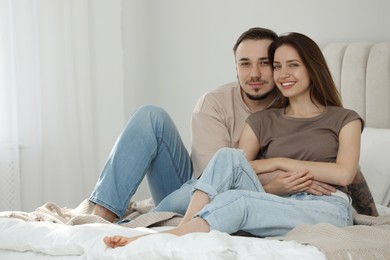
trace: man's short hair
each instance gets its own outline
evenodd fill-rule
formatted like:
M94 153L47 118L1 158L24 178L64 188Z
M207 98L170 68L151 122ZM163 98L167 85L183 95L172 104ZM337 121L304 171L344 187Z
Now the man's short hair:
M264 28L258 27L254 27L242 33L238 39L237 40L233 48L234 55L235 53L236 55L236 51L239 45L242 41L250 39L251 40L261 40L268 39L272 41L275 41L278 37L278 36L274 31Z

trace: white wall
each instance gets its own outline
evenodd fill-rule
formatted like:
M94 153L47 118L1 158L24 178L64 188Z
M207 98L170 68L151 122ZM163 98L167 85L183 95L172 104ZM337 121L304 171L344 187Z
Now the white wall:
M263 0L199 0L195 1L175 0L154 1L150 0L134 1L123 1L123 17L125 64L125 113L127 118L137 106L147 103L160 105L170 113L176 123L186 145L190 148L190 118L193 107L201 94L222 84L235 80L235 69L232 48L238 36L248 28L258 26L272 29L278 34L291 31L301 32L313 38L321 47L331 42L373 41L390 41L390 17L387 13L390 9L390 0L328 0L324 1L308 0L281 0L277 1ZM136 198L141 198L149 196L144 183Z

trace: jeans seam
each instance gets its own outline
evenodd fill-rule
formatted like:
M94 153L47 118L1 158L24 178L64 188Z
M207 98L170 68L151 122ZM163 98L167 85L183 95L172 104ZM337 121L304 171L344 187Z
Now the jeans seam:
M172 159L174 158L174 157L171 151L171 149L167 149L168 151L168 153L172 162L174 162L176 163L173 163L175 168L176 174L176 175L180 180L182 184L189 180L186 180L184 178L184 176L181 176L177 174L179 172L179 168L176 162L177 161ZM158 148L162 144L164 144L165 147L170 147L167 142L166 142L162 136L161 137L157 137ZM193 170L192 165L192 161L190 158L190 169L192 175ZM157 156L158 153L159 155L159 150L161 149L157 149L156 148L157 152L155 156ZM186 166L185 168L187 168Z

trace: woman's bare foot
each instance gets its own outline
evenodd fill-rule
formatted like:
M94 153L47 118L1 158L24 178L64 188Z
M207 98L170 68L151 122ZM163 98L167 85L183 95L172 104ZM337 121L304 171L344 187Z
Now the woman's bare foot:
M160 233L165 233L172 234L177 236L181 236L189 233L196 232L208 232L210 231L210 227L208 223L203 219L199 217L197 217L182 225L172 229L165 231L164 231ZM136 236L132 237L116 236L108 236L104 238L104 243L109 247L114 248L127 245L128 244L132 242L141 237L143 237L149 235L154 235L152 234L145 234L143 235Z
M105 208L104 207L97 204L96 204L94 209L92 213L94 215L95 215L99 216L112 223L114 222L117 217L116 214Z
M104 243L109 247L114 248L124 246L130 243L143 236L145 235L141 235L139 236L130 237L118 236L109 236L104 238Z

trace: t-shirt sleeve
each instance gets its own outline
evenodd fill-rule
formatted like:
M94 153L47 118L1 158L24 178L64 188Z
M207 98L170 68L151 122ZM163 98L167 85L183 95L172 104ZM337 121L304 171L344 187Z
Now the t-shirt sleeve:
M212 97L205 95L199 99L193 111L191 124L192 130L192 136L191 157L193 162L194 176L196 178L200 176L215 153L221 148L226 147L230 147L230 136L226 125L221 107L216 100Z
M346 109L346 114L344 118L343 122L341 126L341 128L348 124L349 123L355 120L360 120L362 125L361 127L361 131L363 131L365 123L362 117L356 112L352 110Z
M256 136L258 141L260 140L260 120L261 118L260 113L262 112L256 112L252 114L246 119L246 123L249 125Z

